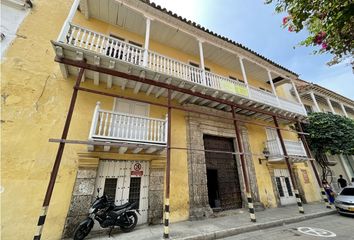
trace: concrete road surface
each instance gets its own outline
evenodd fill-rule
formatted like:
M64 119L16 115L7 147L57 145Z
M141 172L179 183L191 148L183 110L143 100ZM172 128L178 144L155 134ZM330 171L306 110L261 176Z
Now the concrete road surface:
M223 239L227 240L244 240L248 239L253 240L316 240L326 239L331 240L331 239L340 240L354 240L354 217L342 216L336 214L308 220L297 223L281 226L283 227L278 227L262 230L246 233L226 238Z

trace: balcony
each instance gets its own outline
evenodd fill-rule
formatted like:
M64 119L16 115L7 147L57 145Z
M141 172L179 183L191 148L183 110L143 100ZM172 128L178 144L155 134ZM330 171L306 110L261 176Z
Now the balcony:
M93 118L89 135L89 140L95 142L118 143L122 143L126 144L118 149L120 153L123 153L130 149L134 154L145 150L145 153L152 153L163 150L167 142L167 119L162 119L152 118L118 112L109 111L101 109L98 102L93 115ZM108 148L109 144L104 147ZM91 150L93 146L90 146Z
M106 67L116 66L121 71L134 72L138 74L145 70L145 76L158 81L162 79L166 82L179 86L195 90L196 89L204 94L230 99L239 103L244 104L252 105L256 108L267 109L274 111L275 108L278 111L294 117L307 116L301 104L277 97L273 94L235 80L209 72L174 59L149 50L144 49L134 45L70 23L65 39L66 43L57 42L53 42L55 48L57 53L60 57L67 56L78 59L75 55L81 51L87 58L91 57L94 64L106 65ZM186 102L188 98L195 101L188 101L194 103L198 99L185 94L178 94L179 102ZM137 87L131 83L128 87L135 88L138 92L141 86ZM155 93L156 98L160 96L165 92ZM88 73L87 77L95 78L95 75ZM226 106L219 105L219 109L225 108ZM142 90L148 92L149 86ZM201 99L199 106L205 104ZM72 68L71 73L77 70ZM122 89L127 86L122 84ZM96 83L100 80L95 79ZM103 79L107 76L101 76ZM109 81L108 79L102 81ZM210 104L214 107L213 103Z
M293 160L291 161L298 162L305 161L307 157L306 158L307 155L304 147L301 141L285 140L284 141L285 146L288 156ZM270 155L269 156L269 162L276 162L283 161L284 159L284 154L281 147L280 141L277 137L277 139L273 139L269 140L266 141L266 146L269 151Z

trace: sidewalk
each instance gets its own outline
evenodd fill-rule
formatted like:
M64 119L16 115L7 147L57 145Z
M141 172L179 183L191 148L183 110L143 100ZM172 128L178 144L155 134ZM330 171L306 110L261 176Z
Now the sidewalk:
M246 209L232 210L218 213L213 217L204 220L194 221L187 221L176 223L172 223L170 226L170 238L182 240L216 239L230 236L242 233L281 225L290 223L299 222L308 219L336 213L336 210L326 209L324 203L313 203L304 205L305 214L300 214L296 205L289 206L270 209L256 213L257 223L250 223L249 215ZM90 237L93 240L121 240L142 239L151 240L162 239L163 231L163 225L155 225L151 226L143 225L137 227L133 232L127 233L122 233L120 232L113 234L110 239L107 234L102 234Z

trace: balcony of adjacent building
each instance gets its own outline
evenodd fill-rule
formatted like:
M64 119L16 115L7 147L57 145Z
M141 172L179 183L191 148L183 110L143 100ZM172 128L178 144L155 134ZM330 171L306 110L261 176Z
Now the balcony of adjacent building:
M319 88L315 86L313 91L311 88L300 89L300 95L304 104L304 106L308 114L314 112L322 112L336 114L346 117L354 119L354 101L351 100L336 94L331 93L329 90Z
M85 59L88 64L118 71L148 79L173 85L219 99L226 100L248 107L248 109L237 108L236 111L241 114L264 120L271 120L271 116L260 114L257 110L265 111L293 118L303 118L306 113L299 97L296 102L287 97L282 88L282 84L292 84L291 78L295 76L282 68L278 67L235 45L231 46L222 40L215 42L211 35L203 39L196 33L192 33L182 28L174 27L183 22L159 11L155 13L146 6L146 13L127 4L120 4L116 1L109 0L93 1L81 1L80 9L83 15L95 21L103 21L106 25L119 31L131 33L141 37L142 41L140 45L134 41L107 33L93 30L73 23L75 12L71 13L71 21L66 21L58 38L53 44L56 54L59 59L81 60ZM85 79L92 79L95 85L106 84L109 89L115 85L123 89L130 88L136 93L142 92L155 97L167 97L167 90L156 86L109 75L90 70L85 70ZM181 103L189 103L230 111L229 105L180 92L174 91L171 97ZM61 63L60 66L64 76L77 75L77 67Z

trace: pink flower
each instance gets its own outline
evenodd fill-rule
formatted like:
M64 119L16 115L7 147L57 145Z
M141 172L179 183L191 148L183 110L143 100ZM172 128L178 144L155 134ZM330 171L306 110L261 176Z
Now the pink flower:
M290 32L296 31L295 30L294 26L289 26L288 29L289 33Z
M289 20L289 17L287 16L288 17L284 17L282 21L284 26Z
M329 47L328 46L325 41L324 43L323 41L322 45L322 49L325 50Z

